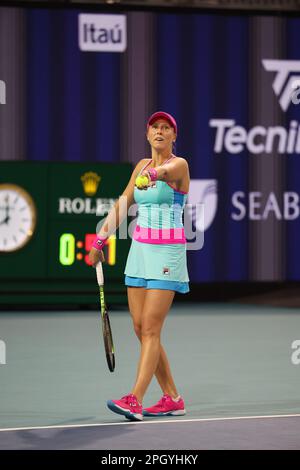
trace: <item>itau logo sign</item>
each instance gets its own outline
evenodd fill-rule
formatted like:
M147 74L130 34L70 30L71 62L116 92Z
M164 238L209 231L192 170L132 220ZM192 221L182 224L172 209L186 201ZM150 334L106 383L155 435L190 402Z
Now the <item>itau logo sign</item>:
M89 14L79 14L79 47L81 51L108 52L125 52L127 45L126 15L111 15Z
M300 87L300 61L284 60L273 60L263 59L262 63L266 71L275 73L274 81L273 82L272 87L277 97L278 97L280 106L285 113L292 101L296 105L297 98L295 90Z
M0 80L0 104L6 104L6 85L4 81L2 80Z

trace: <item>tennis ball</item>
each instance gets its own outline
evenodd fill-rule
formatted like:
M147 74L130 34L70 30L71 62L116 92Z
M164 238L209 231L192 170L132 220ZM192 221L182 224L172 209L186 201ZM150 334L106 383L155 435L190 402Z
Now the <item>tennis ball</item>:
M137 177L135 181L135 186L136 184L137 188L141 189L147 186L149 181L147 176L145 175L143 176L141 175Z

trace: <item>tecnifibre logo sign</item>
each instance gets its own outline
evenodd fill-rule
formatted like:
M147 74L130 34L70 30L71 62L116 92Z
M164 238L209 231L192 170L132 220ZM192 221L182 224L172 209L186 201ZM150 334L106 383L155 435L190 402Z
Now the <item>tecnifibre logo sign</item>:
M275 75L272 87L277 97L278 97L280 106L285 113L291 103L297 104L297 98L295 94L295 89L300 87L300 61L282 60L270 60L264 59L262 63L266 71L271 72L275 72Z
M126 50L127 42L126 19L126 15L112 15L90 14L79 14L79 47L81 51L108 52L123 52Z
M224 150L227 154L233 155L247 152L252 155L262 155L275 153L282 154L300 154L300 123L295 120L290 121L286 126L274 125L266 126L259 123L251 128L247 128L241 125L233 119L223 118L209 119L209 126L215 130L214 147L213 146L214 154L224 154ZM291 103L294 105L300 105L300 61L278 60L262 59L262 65L266 71L275 73L274 80L272 86L281 108L286 113Z
M4 81L2 80L0 80L0 104L6 104L6 85Z

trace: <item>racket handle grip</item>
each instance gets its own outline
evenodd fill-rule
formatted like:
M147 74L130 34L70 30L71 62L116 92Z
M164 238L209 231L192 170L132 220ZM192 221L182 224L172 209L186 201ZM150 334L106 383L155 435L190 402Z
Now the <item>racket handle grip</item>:
M96 266L96 272L98 284L99 286L103 286L104 284L104 278L103 273L102 264L103 263L99 262L98 263Z

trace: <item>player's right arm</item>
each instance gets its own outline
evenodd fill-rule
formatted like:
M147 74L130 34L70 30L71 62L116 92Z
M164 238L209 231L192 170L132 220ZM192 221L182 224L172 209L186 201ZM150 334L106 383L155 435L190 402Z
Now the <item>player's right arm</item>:
M122 223L128 214L128 210L134 202L134 192L135 180L141 170L148 160L149 159L141 159L137 164L133 171L130 179L125 189L112 208L108 214L99 232L97 233L98 237L107 238L114 233ZM94 267L100 260L104 262L104 257L103 252L96 249L92 247L92 248L89 254L89 259Z

